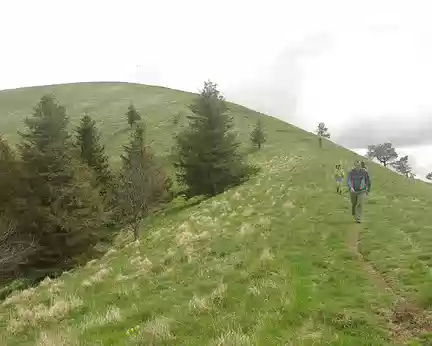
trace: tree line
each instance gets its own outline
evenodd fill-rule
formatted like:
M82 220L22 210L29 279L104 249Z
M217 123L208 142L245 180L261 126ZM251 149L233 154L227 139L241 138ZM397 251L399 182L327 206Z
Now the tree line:
M19 132L20 142L14 149L0 136L0 284L21 277L30 277L37 281L46 276L53 276L83 263L98 254L97 245L111 239L110 227L121 228L129 225L138 239L141 220L157 210L163 208L178 194L183 194L188 198L196 196L213 196L245 181L258 172L258 168L246 163L246 157L239 149L240 144L233 132L233 120L228 114L228 105L218 90L216 85L209 81L190 105L189 125L177 135L173 155L173 165L176 170L175 177L170 177L160 163L147 141L147 128L141 116L132 103L125 114L130 130L129 139L121 155L121 167L116 170L111 169L96 123L89 114L83 114L77 127L70 134L67 110L50 95L44 95L36 105L32 114L25 119L25 131ZM258 150L266 140L262 123L258 121L249 139ZM183 189L174 192L173 185L175 178Z
M400 157L396 150L390 142L386 142L381 144L371 145L368 146L366 156L371 159L375 159L379 162L385 167L391 167L401 174L409 178L415 178L415 174L412 172L412 168L409 163L409 159L408 155ZM316 132L318 140L319 147L322 148L324 138L330 138L331 136L324 122L320 122L317 127ZM431 180L432 182L432 171L426 175L426 179Z

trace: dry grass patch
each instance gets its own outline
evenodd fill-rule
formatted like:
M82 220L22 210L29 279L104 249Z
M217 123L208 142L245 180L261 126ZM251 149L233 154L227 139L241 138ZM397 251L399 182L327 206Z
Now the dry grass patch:
M117 253L117 250L115 248L111 248L105 253L104 258L109 257Z
M207 311L211 309L211 304L208 299L207 297L200 297L196 295L195 294L189 302L189 310L191 310L199 312Z
M138 275L139 274L124 275L120 273L121 274L118 274L115 278L116 281L123 282L129 280L135 279Z
M161 316L152 319L143 324L138 326L134 328L134 332L133 339L138 342L142 343L146 345L151 345L156 344L158 345L173 339L174 337L170 330L170 323L172 323L172 320L163 316Z
M305 341L312 342L312 344L320 344L320 340L321 342L323 337L323 332L322 328L318 328L312 320L310 319L300 327L300 328L296 334L298 341L305 342Z
M235 331L231 330L224 333L211 343L212 346L250 346L254 344L249 336L248 336L240 331Z
M260 289L255 285L250 285L248 288L248 293L254 296L259 296L260 294Z
M130 263L135 266L138 270L138 275L142 274L146 274L150 272L152 270L153 266L153 264L147 257L143 258L139 255L132 259Z
M103 326L111 323L120 322L123 318L121 311L117 306L110 306L106 312L102 313L86 315L83 322L82 321L81 329L88 329L97 326Z
M89 261L88 261L85 266L87 268L91 267L95 264L96 264L98 260L97 259L93 259Z
M136 295L137 293L135 290L136 286L137 287L136 283L134 283L131 285L130 283L126 284L120 282L120 283L114 286L114 290L119 296L123 296Z
M13 304L24 303L29 302L35 294L37 289L32 287L25 290L16 292L9 296L2 304L4 306Z
M112 269L106 268L101 268L101 269L88 279L83 280L82 284L80 284L84 287L88 287L93 285L93 284L101 282L110 274L111 270Z
M241 226L239 231L240 235L245 236L250 234L254 232L254 230L253 226L249 223L243 223Z
M291 201L286 201L284 204L284 208L291 209L295 207L293 202Z
M236 200L240 200L242 199L242 195L237 191L233 193L232 198L232 199Z
M223 283L220 283L212 292L210 296L211 301L214 302L223 300L226 294L227 288L227 284Z
M35 346L78 346L79 344L77 337L69 330L65 330L55 329L57 330L44 331L40 332L38 339L37 338Z
M52 281L51 285L49 285L48 289L51 295L60 293L62 288L63 288L65 284L64 281L58 280L54 281Z
M17 318L11 318L8 326L8 330L15 333L20 331L26 327L30 326L34 327L41 323L46 322L54 323L60 320L69 314L70 312L79 308L83 305L83 300L80 298L72 295L63 299L64 298L58 298L53 300L51 305L47 306L43 304L39 304L35 306L28 306L16 305L16 312Z
M189 308L190 310L199 312L208 311L213 309L225 298L227 289L227 285L221 282L211 293L210 295L201 297L195 294L189 302Z

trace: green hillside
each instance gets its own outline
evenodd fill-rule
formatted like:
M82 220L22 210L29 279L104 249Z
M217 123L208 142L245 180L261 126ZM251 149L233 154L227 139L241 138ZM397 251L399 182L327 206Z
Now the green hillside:
M107 153L115 164L119 158L119 154L128 140L129 130L125 114L131 101L140 113L148 128L149 139L156 151L161 155L165 155L170 152L173 144L172 135L180 130L187 122L187 116L191 113L187 106L195 94L173 90L167 88L123 83L77 83L0 91L0 132L6 140L15 143L18 139L17 131L24 128L24 118L32 114L33 107L37 104L41 96L47 93L54 94L59 103L66 107L73 128L78 125L79 119L85 112L89 113L96 122L103 136L102 140L106 147ZM248 141L249 133L255 125L258 114L241 106L231 104L231 114L235 118L236 126L240 131L239 136L244 141ZM176 126L173 120L175 116L179 116L179 122ZM272 121L271 126L277 126L280 122Z
M353 224L346 195L336 195L332 176L334 164L340 160L349 168L356 154L327 141L319 150L315 136L276 119L264 116L234 104L231 111L241 140L247 149L249 135L258 117L262 118L269 139L262 150L249 157L262 168L261 173L245 184L188 208L173 209L144 222L141 242L133 242L131 234L122 233L115 245L102 259L89 262L85 267L63 274L59 279L43 281L38 287L15 293L0 304L0 345L329 345L402 345L432 329L432 219L429 213L432 203L432 186L419 181L408 180L374 163L368 164L372 180L372 192L366 201L364 224ZM193 94L156 87L126 84L90 83L0 91L0 130L9 141L17 140L16 131L43 93L53 91L61 104L65 105L74 124L86 108L97 122L114 163L127 139L127 124L124 114L131 99L142 113L156 152L167 155L173 143L172 135L186 124L187 105ZM174 125L171 118L180 112L184 115L180 125Z

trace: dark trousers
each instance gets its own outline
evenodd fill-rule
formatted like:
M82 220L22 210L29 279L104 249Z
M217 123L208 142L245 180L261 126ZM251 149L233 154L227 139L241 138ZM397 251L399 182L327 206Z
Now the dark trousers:
M354 217L356 221L361 221L363 210L363 206L366 195L366 191L353 192L351 191L350 195L352 210L352 214Z

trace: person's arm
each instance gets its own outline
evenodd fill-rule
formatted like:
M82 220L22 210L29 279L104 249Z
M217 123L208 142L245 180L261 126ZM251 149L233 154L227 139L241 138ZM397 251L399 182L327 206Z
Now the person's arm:
M354 189L353 188L351 182L351 172L352 171L348 172L347 181L347 185L350 190Z
M366 173L367 187L367 191L370 192L371 188L371 181L370 176L367 170Z

